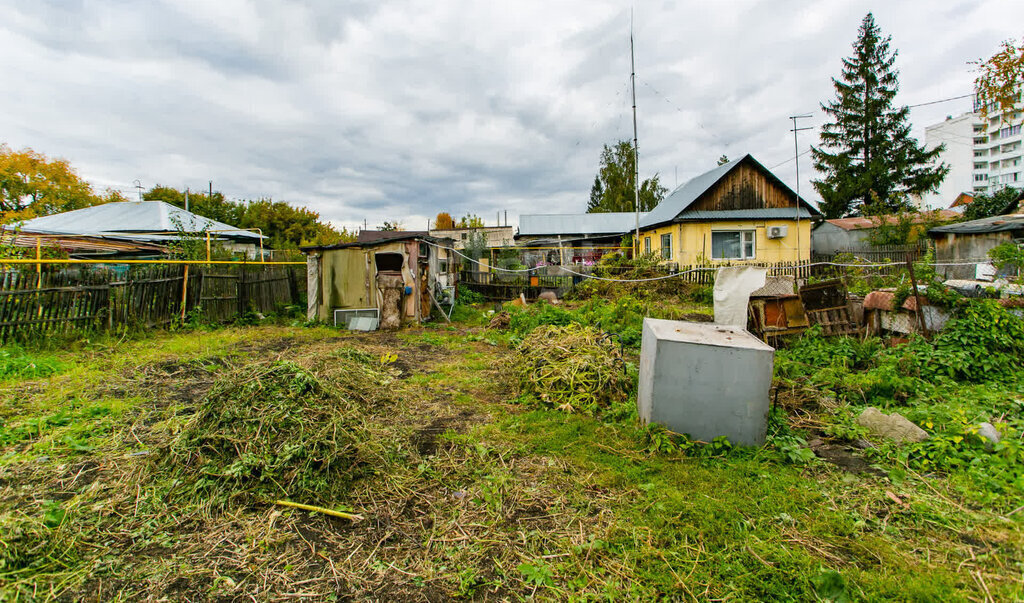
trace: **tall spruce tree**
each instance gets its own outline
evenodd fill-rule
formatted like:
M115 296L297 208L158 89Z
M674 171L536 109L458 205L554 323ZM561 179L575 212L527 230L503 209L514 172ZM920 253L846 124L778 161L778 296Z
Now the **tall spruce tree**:
M822 126L820 147L812 147L814 166L826 177L813 183L823 200L820 208L827 218L838 218L858 212L866 205L897 211L909 207L908 196L936 190L950 169L945 164L933 165L944 146L927 151L911 136L907 106L895 108L893 102L898 90L898 71L894 67L897 51L890 49L891 36L882 37L872 14L868 13L863 20L850 58L844 58L841 79L833 78L837 99L821 107L834 120Z

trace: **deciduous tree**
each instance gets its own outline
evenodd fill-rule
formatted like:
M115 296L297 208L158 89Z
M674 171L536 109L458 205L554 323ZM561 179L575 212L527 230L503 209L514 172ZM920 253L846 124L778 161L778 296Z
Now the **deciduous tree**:
M0 208L5 222L13 218L23 219L78 209L105 202L104 197L95 194L88 183L80 177L66 159L51 159L42 154L28 148L15 152L5 144L0 144Z
M1021 93L1024 88L1024 38L1018 46L1012 39L1001 42L1000 50L987 60L977 62L978 67L975 82L976 93L983 117L987 117L990 107L1004 112L1004 117L1009 109L1013 109L1021 99Z
M189 210L194 213L242 229L259 229L268 239L267 246L278 249L294 249L302 245L330 244L355 240L355 236L346 229L338 230L322 221L318 213L307 208L294 206L289 203L268 199L230 201L221 193L215 191L212 196L207 193L189 193ZM174 188L158 185L143 194L145 200L161 200L181 208L185 208L185 192Z
M446 212L439 212L436 217L434 225L435 229L443 230L455 228L454 222L450 214Z
M468 214L459 219L458 228L481 228L485 226L484 221L478 216L474 214Z
M898 72L894 66L897 52L890 49L891 36L883 36L872 15L868 13L861 25L851 58L844 58L840 79L832 78L837 98L821 107L832 120L823 126L820 134L821 146L812 148L815 168L826 177L813 183L823 200L821 211L829 218L838 218L858 211L865 205L879 205L892 212L908 207L907 196L926 193L938 187L950 168L943 164L935 166L933 162L945 148L941 145L927 152L911 135L907 107L894 107L893 102L898 90Z
M1003 214L1016 201L1021 191L1015 188L1007 186L990 195L979 194L969 203L965 206L963 215L968 220L978 219Z
M618 212L628 212L636 210L636 194L634 190L635 176L635 155L631 144L627 141L619 141L612 147L604 145L600 159L600 166L591 193L587 208L587 213ZM660 184L658 174L641 182L639 193L640 211L651 211L664 197L667 189Z

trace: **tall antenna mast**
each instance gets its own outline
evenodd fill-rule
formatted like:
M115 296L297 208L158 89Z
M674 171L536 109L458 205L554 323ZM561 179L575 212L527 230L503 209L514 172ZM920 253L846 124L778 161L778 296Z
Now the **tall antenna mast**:
M801 251L800 226L800 197L799 193L800 189L799 164L798 133L800 131L814 129L810 127L799 128L797 122L800 119L811 118L812 114L804 114L789 117L793 121L794 145L794 157L796 165L796 225L797 247L797 255L796 262L799 263L801 259L800 255Z
M634 259L639 255L640 245L640 239L639 216L640 211L639 198L639 181L638 148L636 106L635 67L634 45L633 34L633 15L631 10L630 45L631 55L631 68L632 100L634 140L634 182L635 204L635 223L636 231L634 245Z

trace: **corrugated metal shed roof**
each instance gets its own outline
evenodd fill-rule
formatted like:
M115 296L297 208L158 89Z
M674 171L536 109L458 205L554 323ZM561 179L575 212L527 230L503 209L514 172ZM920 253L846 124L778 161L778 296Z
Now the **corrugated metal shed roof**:
M114 202L32 219L21 223L20 227L24 230L43 233L105 236L106 235L128 238L133 234L175 232L179 227L188 232L232 230L236 227L203 217L162 201L144 201L140 202ZM219 237L240 240L259 240L260 234L244 231L217 233ZM151 240L152 235L144 238Z
M928 233L979 234L1020 230L1024 230L1024 214L1012 214L996 216L969 221L951 224L930 229Z
M430 234L426 231L396 231L374 230L360 230L357 235L357 242L361 243L365 243L392 240L403 239L411 237L425 237Z
M632 212L609 212L607 213L558 214L529 214L521 215L519 221L519 236L585 235L618 234L627 232L634 229L636 224L636 214ZM641 213L640 218L642 224L645 214Z
M411 240L418 240L430 242L438 245L449 246L455 244L452 238L439 238L426 235L419 231L379 231L384 232L395 233L395 236L370 240L340 243L324 245L304 246L299 248L301 252L354 248L372 248L376 246Z
M900 217L893 215L885 216L862 216L827 220L825 221L846 231L877 228L883 222L894 225L898 223ZM956 211L945 209L941 209L933 212L921 213L912 216L911 222L915 224L922 223L931 218L936 218L939 220L953 220L959 218L960 214Z
M675 221L677 218L684 219L680 214L687 210L699 197L741 163L750 162L769 176L780 187L795 196L793 191L749 154L717 167L694 178L677 188L671 193L641 221L641 227L648 228ZM809 215L821 215L817 210L801 199L804 208L809 211ZM737 210L743 213L738 218L747 219L751 217L749 213L760 210Z

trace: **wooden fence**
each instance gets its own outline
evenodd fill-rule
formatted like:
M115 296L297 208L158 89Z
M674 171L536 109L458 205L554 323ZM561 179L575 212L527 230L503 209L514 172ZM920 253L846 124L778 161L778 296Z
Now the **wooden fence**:
M840 250L832 257L849 260L851 255L855 261L874 263L886 263L891 262L904 263L908 261L918 261L928 250L928 244L926 240L916 244L902 245L886 245Z
M197 313L204 319L214 322L228 321L247 311L269 313L284 305L301 303L304 272L300 266L266 267L255 265L138 265L127 267L120 265L47 268L40 272L29 269L7 269L0 277L0 341L36 336L129 326L152 327L166 326L182 317Z

